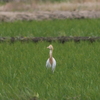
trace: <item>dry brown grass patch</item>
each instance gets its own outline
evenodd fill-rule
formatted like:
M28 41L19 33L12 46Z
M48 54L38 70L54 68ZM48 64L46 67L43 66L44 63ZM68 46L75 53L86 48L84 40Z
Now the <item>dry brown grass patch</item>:
M45 3L31 2L26 3L20 2L11 2L4 5L0 7L0 11L42 11L40 10L45 11L59 11L57 10L64 11L71 11L80 10L78 11L83 10L96 10L96 11L100 10L100 2L96 2L96 0L94 3L94 0L83 0L85 1L80 3L79 0L75 0L74 2L68 2L54 3L47 2ZM91 1L93 2L90 2Z

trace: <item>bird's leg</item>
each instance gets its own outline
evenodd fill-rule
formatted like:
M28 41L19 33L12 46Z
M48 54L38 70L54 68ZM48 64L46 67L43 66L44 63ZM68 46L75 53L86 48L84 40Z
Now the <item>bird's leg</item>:
M54 73L55 69L56 68L52 68L52 72Z

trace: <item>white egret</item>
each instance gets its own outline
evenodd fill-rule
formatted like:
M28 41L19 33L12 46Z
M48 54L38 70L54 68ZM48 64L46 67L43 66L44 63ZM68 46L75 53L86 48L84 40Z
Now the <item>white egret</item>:
M53 51L53 47L54 46L50 45L46 48L50 49L49 56L50 56L46 62L46 67L49 68L51 67L52 71L54 72L56 65L56 60L54 59L52 55Z

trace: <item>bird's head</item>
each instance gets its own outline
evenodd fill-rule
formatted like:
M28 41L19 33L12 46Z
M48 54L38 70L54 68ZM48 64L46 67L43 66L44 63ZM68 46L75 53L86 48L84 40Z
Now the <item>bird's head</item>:
M51 45L50 44L47 48L51 50L53 50L53 46Z

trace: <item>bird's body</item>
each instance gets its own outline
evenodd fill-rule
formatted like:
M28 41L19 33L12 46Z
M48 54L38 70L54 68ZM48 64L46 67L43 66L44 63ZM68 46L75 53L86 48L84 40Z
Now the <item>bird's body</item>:
M52 54L53 50L53 46L51 45L50 44L47 48L51 49L50 50L49 54L50 56L47 61L46 63L46 67L49 68L51 67L52 71L54 72L56 65L56 61L53 57Z
M51 67L53 72L54 72L56 65L56 61L53 57L52 60L53 63L52 64L49 57L46 63L46 67L49 67L47 68Z

